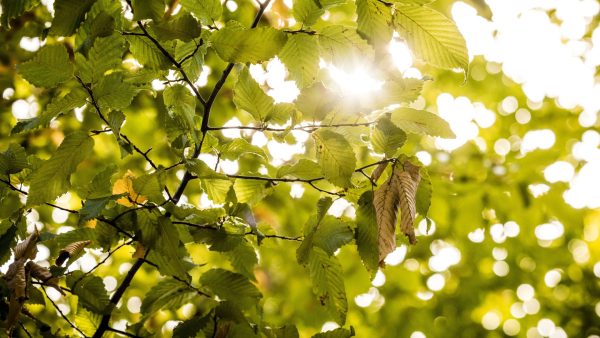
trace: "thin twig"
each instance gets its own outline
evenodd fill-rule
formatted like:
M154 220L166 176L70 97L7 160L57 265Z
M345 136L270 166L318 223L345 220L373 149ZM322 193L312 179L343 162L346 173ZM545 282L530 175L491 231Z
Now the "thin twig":
M357 127L370 126L376 123L374 120L373 122L351 123L330 124L324 125L319 125L317 124L301 126L296 126L292 128L279 128L264 126L232 126L212 127L208 127L209 131L234 130L246 130L267 131L280 132L294 130L298 130L310 132L314 131L318 129L327 128L352 127Z
M124 331L119 330L111 327L109 327L105 330L109 331L114 332L118 334L124 335L128 337L139 338L141 338L141 336L138 336L134 334Z
M74 329L80 333L83 337L87 337L84 332L79 329L76 325L74 325L62 311L58 306L48 295L46 290L44 286L42 286L42 289L47 298L65 321Z
M19 323L19 324L22 329L27 335L28 337L33 338L33 337L20 320Z
M119 245L108 253L108 255L94 266L93 268L86 272L78 279L73 283L72 288L75 289L76 285L84 278L95 270L100 266L106 262L114 253L123 247L127 245L130 245L133 241L134 240L130 240L128 241L123 243Z
M3 179L0 179L0 183L1 182L8 186L11 190L16 191L24 195L28 195L28 192L18 188L10 183L10 182ZM65 208L52 203L47 202L43 204L45 204L60 210L75 214L76 214L80 213L76 210Z

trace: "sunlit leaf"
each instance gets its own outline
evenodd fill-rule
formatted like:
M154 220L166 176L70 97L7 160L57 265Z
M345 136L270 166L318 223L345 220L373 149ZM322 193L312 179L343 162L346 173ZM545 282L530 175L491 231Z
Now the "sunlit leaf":
M351 146L345 138L341 134L328 130L320 130L312 134L316 143L318 155L318 161L322 168L323 175L330 181L335 184L342 187L349 187L351 184L350 179L354 171L356 164L356 158Z
M454 23L443 15L435 10L425 6L397 6L394 16L394 23L397 31L406 41L409 46L416 56L433 65L444 68L459 68L466 72L469 60L465 41Z
M246 62L255 63L268 60L281 50L287 40L287 36L281 31L268 27L264 27L242 30L235 28L225 27L212 35L212 39L213 47L222 59L229 62Z

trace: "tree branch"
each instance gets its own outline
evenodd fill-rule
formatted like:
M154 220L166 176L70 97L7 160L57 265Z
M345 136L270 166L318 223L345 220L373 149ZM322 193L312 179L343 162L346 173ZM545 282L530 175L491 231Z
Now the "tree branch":
M107 313L102 316L100 324L92 338L101 338L106 331L110 328L109 324L112 313L114 309L122 297L124 293L131 283L135 275L144 262L144 258L138 258L134 263L128 272L125 278L121 284L110 299L110 303L107 310Z

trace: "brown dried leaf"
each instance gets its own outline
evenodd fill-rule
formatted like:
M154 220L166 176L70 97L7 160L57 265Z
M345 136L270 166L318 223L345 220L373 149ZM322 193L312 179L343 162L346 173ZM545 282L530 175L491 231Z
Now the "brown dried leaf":
M18 300L13 297L10 297L9 308L8 316L7 316L5 325L9 337L12 336L11 333L13 327L17 322L21 312L21 310L23 306L23 301Z
M397 171L394 173L398 178L397 182L399 183L398 189L400 193L400 203L401 215L400 230L408 237L410 244L415 244L416 240L414 230L414 223L416 212L416 192L420 179L419 168L408 161L404 163L404 171Z
M378 228L378 240L379 264L383 266L383 261L386 256L396 248L395 229L397 218L398 207L400 202L399 184L397 175L392 174L385 183L380 186L374 193L374 203Z
M28 261L26 265L26 268L29 272L32 277L44 282L52 278L52 273L46 268L37 264L32 261Z
M22 258L28 259L32 259L36 256L37 252L37 248L36 244L39 237L39 233L36 229L29 237L15 246L14 251L15 256L15 260L18 260Z
M371 180L374 182L376 182L380 177L383 173L387 167L389 162L386 161L379 164L372 173L371 176Z
M65 261L71 257L74 257L79 255L85 246L89 245L91 242L91 240L82 241L74 242L61 249L57 258L55 262L57 266L61 266Z
M16 299L21 299L26 298L26 280L25 263L26 259L22 258L15 261L10 265L4 278L5 278L10 291L11 297L14 297Z

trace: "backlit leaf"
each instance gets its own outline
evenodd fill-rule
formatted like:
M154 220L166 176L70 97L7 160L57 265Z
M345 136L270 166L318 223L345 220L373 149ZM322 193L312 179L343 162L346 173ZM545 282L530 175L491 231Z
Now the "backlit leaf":
M51 158L42 164L40 168L35 171L32 176L30 189L27 201L27 206L34 206L45 202L50 201L68 191L71 186L69 179L71 174L75 171L79 163L83 161L92 151L94 143L93 139L84 132L74 132L66 137Z
M318 155L318 161L322 168L323 175L332 183L342 187L348 187L352 184L350 180L356 165L356 158L351 146L343 135L337 133L330 130L319 130L313 134L316 144Z
M454 133L450 128L449 123L437 115L427 111L408 108L399 108L391 111L391 119L394 124L407 132L411 133L424 134L432 136L437 136L447 138L454 138L456 137Z
M433 9L423 6L397 6L394 16L394 23L397 31L406 41L408 45L418 58L422 59L426 62L438 67L445 68L459 68L466 72L469 62L465 40L458 30L454 22L448 19L442 14Z
M270 27L264 27L241 30L237 28L225 27L212 35L212 39L213 47L221 58L227 62L254 63L268 60L277 54L285 44L287 40L286 34L280 31Z
M308 267L313 286L313 291L317 297L321 305L326 307L330 314L338 324L343 325L346 319L346 315L348 308L342 268L340 264L335 256L329 256L326 252L319 248L315 248L310 255Z

